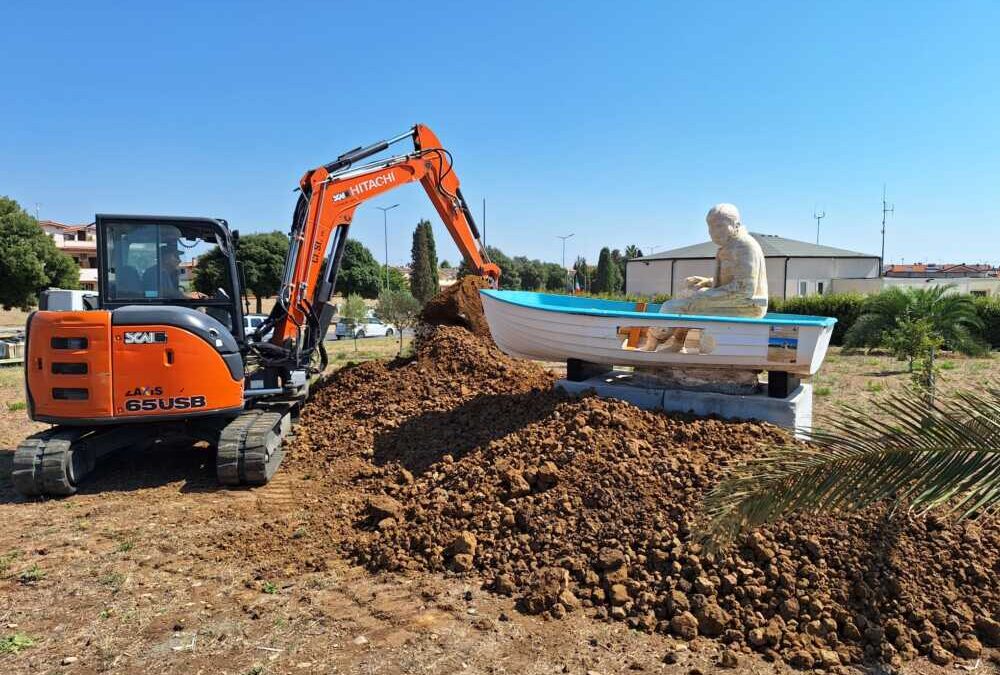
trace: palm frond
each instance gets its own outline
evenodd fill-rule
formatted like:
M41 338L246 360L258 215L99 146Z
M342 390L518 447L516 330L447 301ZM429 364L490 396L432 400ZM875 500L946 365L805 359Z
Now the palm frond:
M978 517L1000 511L1000 389L983 393L963 392L930 404L916 392L895 394L862 407L846 405L835 418L825 420L829 427L809 433L809 445L768 448L763 455L735 468L728 477L705 497L704 508L709 521L702 532L709 544L725 544L744 530L785 517L794 512L854 512L883 500L899 500L920 512L939 507L961 518Z

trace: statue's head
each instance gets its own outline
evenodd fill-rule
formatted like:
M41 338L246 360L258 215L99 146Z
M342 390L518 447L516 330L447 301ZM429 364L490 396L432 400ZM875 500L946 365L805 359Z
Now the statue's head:
M721 246L741 231L742 227L740 215L736 206L723 202L712 207L706 217L710 235L713 242Z

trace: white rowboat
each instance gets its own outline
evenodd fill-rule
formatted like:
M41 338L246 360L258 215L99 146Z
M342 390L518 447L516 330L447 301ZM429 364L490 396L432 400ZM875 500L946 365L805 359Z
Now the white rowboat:
M778 371L804 376L817 373L827 351L835 322L835 318L771 313L761 318L659 314L660 305L651 303L639 312L635 303L566 295L557 295L520 291L481 290L481 299L494 341L507 354L525 358L550 361L573 359L601 364L628 366L679 366ZM649 329L687 329L681 349L642 350L644 334Z

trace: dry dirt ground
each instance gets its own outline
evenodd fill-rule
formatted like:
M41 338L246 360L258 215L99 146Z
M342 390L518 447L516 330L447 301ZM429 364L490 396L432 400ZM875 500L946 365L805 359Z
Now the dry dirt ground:
M0 370L0 619L0 673L526 673L713 672L718 656L714 643L694 641L672 665L662 662L676 642L667 636L631 631L622 623L598 623L577 612L557 622L517 613L512 600L483 591L475 582L426 573L373 575L337 557L325 560L319 572L279 571L260 579L239 555L231 557L210 543L251 535L259 522L305 523L318 492L341 489L292 461L267 488L223 491L215 486L212 454L203 448L185 447L116 456L100 467L79 495L60 500L24 501L13 492L9 476L12 445L38 427L6 404L22 401L19 371ZM889 389L906 380L898 363L885 357L843 356L835 351L819 385L831 390L816 399L820 409L859 393L878 395L864 383L874 381ZM996 381L1000 375L996 361L954 359L955 367L943 373L948 383ZM739 663L740 672L792 672L747 655ZM904 666L904 672L954 673L919 659ZM392 347L364 340L358 350L391 353ZM996 672L996 667L984 661L977 672ZM340 364L356 358L351 354L332 360Z

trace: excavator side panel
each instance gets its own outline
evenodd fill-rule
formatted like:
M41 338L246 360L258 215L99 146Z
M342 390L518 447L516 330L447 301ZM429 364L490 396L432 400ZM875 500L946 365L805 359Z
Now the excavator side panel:
M168 325L112 325L113 402L115 415L124 418L160 418L222 412L239 412L243 406L243 390L242 369L237 379L216 347L203 338L181 327Z
M57 421L63 419L100 420L113 416L111 364L111 313L107 311L38 311L31 314L28 320L28 338L25 364L30 416L37 421Z

